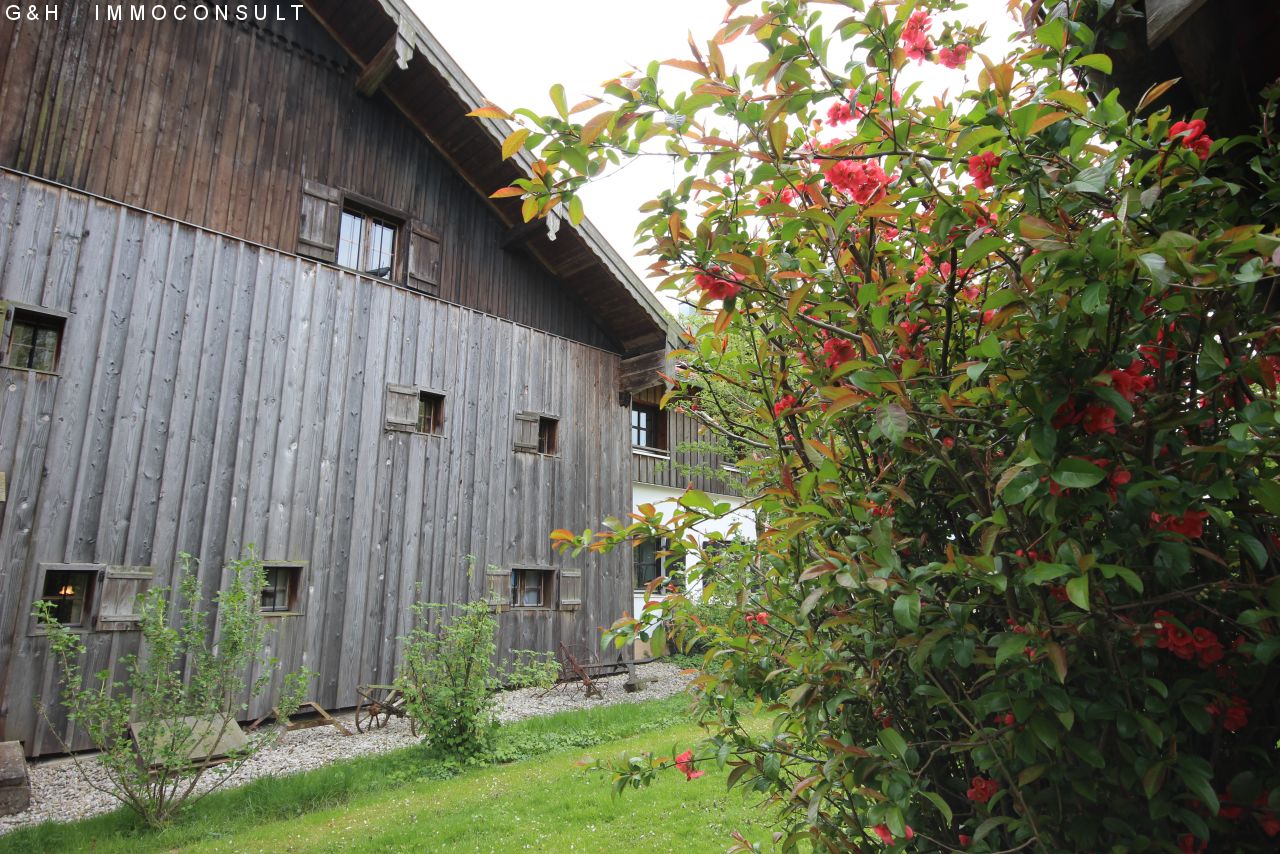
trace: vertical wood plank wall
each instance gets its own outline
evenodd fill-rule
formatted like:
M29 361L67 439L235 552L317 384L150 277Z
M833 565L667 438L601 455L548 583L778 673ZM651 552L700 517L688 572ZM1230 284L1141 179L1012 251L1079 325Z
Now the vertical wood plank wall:
M191 21L111 22L93 19L91 3L62 3L58 23L0 20L0 165L291 253L297 250L303 181L310 180L366 196L424 223L442 237L443 256L438 297L610 350L617 346L566 288L526 253L500 250L507 231L478 195L385 97L362 98L354 88L358 71L317 22L304 12L301 20L263 26Z
M0 509L0 739L23 739L32 755L60 749L35 713L34 698L55 696L56 684L43 639L28 632L40 562L155 565L158 584L172 585L178 551L200 557L205 593L219 589L223 561L253 543L265 559L307 561L301 616L276 618L271 653L320 673L313 697L328 708L354 705L357 683L391 681L398 638L408 630L410 601L461 602L483 596L485 565L539 564L583 569L583 605L576 611L513 611L501 615L501 647L553 649L559 640L589 656L597 651L598 626L610 624L630 603L628 554L563 559L550 551L547 535L556 526L580 530L630 510L628 411L617 403L618 356L482 313L22 176L0 170L0 298L69 312L57 376L0 368L0 469L8 474L8 499ZM446 394L443 437L384 430L384 400L387 383L435 388ZM514 412L540 412L560 417L558 457L512 453ZM138 632L87 633L89 673L136 649Z

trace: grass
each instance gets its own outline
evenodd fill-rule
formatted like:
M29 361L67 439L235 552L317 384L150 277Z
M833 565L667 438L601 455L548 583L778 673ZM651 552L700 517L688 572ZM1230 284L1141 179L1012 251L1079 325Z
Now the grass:
M68 824L46 824L0 836L0 852L77 851L113 852L182 851L200 852L463 851L618 851L638 845L646 850L725 851L734 829L759 842L770 835L755 801L725 790L724 773L710 768L706 777L689 782L674 769L661 773L653 786L612 798L608 776L582 766L583 757L610 758L650 750L669 757L673 745L690 746L701 732L688 722L685 698L573 712L523 721L503 728L500 751L514 763L458 771L416 747L342 762L302 774L256 780L248 785L209 796L163 831L148 831L122 811Z

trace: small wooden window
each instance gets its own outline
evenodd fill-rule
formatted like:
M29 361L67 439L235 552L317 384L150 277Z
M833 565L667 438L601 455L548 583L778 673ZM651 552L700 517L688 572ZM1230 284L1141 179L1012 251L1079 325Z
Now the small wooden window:
M543 416L538 419L538 452L542 454L553 455L557 453L557 436L558 420L553 418Z
M518 567L511 570L511 594L510 603L513 608L548 607L551 601L552 583L554 576L554 570L547 568L536 568Z
M421 390L418 396L417 432L427 434L439 434L443 432L444 407L444 399L443 395Z
M666 414L656 405L637 402L633 402L631 412L631 424L632 444L636 447L660 450L667 450Z
M91 617L93 602L93 596L98 574L96 570L58 570L50 569L45 572L40 599L52 604L52 617L63 626L74 627L87 626Z
M294 564L268 564L264 566L265 580L261 596L261 612L266 613L296 613L299 609L299 594L301 587L302 566Z
M4 366L22 370L33 370L51 373L57 371L65 322L65 317L22 308L13 308L5 347Z

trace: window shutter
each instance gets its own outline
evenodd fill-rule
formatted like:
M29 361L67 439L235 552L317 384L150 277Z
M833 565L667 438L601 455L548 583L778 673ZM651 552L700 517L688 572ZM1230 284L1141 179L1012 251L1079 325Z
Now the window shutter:
M311 181L303 181L302 199L299 223L298 254L331 263L336 262L343 196L340 190Z
M141 597L152 581L154 574L154 567L122 566L107 566L100 577L101 590L96 625L97 631L126 631L138 629L141 618Z
M408 250L408 286L430 293L437 293L439 289L442 260L442 249L440 237L417 223L412 223L409 229Z
M514 450L518 452L537 452L539 445L538 441L539 415L530 413L515 413L515 425Z
M511 571L491 566L486 569L486 598L491 610L501 611L506 609L510 606L511 594Z
M419 402L419 390L414 387L389 384L387 388L386 409L386 428L393 430L405 430L412 431L417 429Z
M563 610L570 610L577 609L582 603L582 574L580 569L560 569L559 607Z

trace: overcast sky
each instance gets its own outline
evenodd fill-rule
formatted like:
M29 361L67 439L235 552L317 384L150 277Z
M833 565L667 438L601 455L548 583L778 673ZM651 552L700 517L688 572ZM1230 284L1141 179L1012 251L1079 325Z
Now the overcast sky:
M540 4L522 0L407 0L417 14L488 99L508 110L522 106L550 113L549 87L557 81L565 86L570 105L598 91L600 84L635 66L642 67L652 59L689 58L688 33L702 45L720 27L726 7L724 0L644 0L628 3L617 0L549 0ZM672 164L644 158L584 192L585 214L638 272L647 264L635 257L634 230L641 217L636 208L672 182ZM986 22L993 41L985 50L991 55L1001 55L1013 25L1004 12L1008 0L971 0L967 17L976 22ZM961 72L932 67L928 82L931 88L955 87Z

